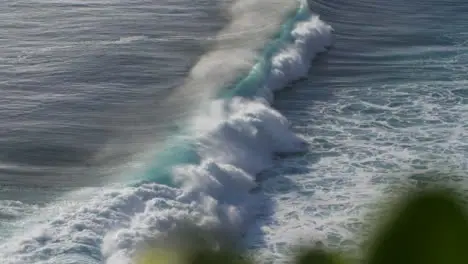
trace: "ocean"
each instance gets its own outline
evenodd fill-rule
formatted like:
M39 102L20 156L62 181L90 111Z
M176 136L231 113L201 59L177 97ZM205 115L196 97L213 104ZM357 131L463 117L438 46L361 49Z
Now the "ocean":
M0 77L0 263L56 264L89 263L130 264L140 248L150 241L167 243L170 236L193 225L205 230L218 231L241 240L243 246L262 263L283 263L289 259L294 246L319 241L329 247L357 251L367 228L366 218L381 198L396 195L408 184L422 180L410 174L437 170L459 175L466 171L468 151L468 90L466 86L468 2L461 0L428 1L338 0L318 1L266 0L134 0L108 1L5 0L0 3ZM453 179L459 187L467 186L463 177Z

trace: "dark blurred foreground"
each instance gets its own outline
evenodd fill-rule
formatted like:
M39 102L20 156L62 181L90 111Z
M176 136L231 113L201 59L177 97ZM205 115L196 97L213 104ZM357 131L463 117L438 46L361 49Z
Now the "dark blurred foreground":
M460 195L440 184L434 184L436 186L413 189L402 195L398 201L391 201L393 205L389 211L381 215L378 219L377 227L367 241L362 260L348 259L344 253L327 250L321 247L311 247L303 250L290 262L301 264L315 264L332 263L336 264L355 263L384 264L412 264L416 263L443 264L468 263L468 223L466 203ZM254 264L253 260L249 259L242 251L234 250L233 244L228 243L215 249L208 243L203 243L208 238L216 235L191 231L188 236L180 236L178 240L185 241L184 246L176 246L177 250L155 246L143 250L136 260L136 264L236 264Z

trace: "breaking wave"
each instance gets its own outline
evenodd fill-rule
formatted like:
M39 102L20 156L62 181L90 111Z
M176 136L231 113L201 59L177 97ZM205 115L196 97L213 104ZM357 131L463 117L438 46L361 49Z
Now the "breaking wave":
M166 103L170 104L179 96L188 94L199 97L195 112L178 128L177 135L168 139L166 146L143 171L133 178L131 184L112 185L102 188L90 188L70 193L60 202L52 204L41 213L42 222L33 224L32 231L26 234L18 234L2 245L1 253L2 263L130 263L136 251L143 242L164 237L189 223L208 230L219 230L240 236L254 216L258 205L250 191L257 186L255 176L270 166L278 154L307 151L307 142L291 131L289 121L270 106L273 99L273 93L293 81L306 76L313 58L332 44L332 28L311 12L305 1L297 8L282 1L248 1L240 0L229 7L231 22L221 32L214 48L202 57L192 69L183 87L177 90Z

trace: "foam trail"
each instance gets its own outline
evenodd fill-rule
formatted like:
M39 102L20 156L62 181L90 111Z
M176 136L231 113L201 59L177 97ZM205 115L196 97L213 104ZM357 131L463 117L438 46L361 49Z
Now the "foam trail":
M255 175L269 166L275 154L305 151L307 147L304 140L290 131L290 125L287 119L269 106L274 92L290 82L306 75L314 56L332 44L332 28L310 13L306 4L301 2L301 7L283 24L277 38L267 44L268 34L252 42L250 48L243 48L241 53L228 49L216 49L201 59L191 72L186 85L194 85L193 90L181 89L178 94L190 92L206 92L203 85L208 89L206 101L227 85L230 89L205 105L187 123L186 129L174 140L177 153L166 152L165 160L147 171L147 181L129 186L111 186L101 189L81 190L82 201L75 192L65 198L74 204L53 204L42 217L51 220L35 227L34 231L24 235L19 234L1 246L1 263L129 263L142 242L155 239L162 239L190 223L209 230L220 230L234 234L242 234L255 214L257 202L249 192L256 186ZM231 8L233 22L220 34L225 35L248 27L257 16L244 11L267 7L269 13L260 18L278 23L284 18L281 5L277 1L238 1ZM225 80L238 78L245 64L252 68L235 86ZM219 76L210 71L218 69L225 75ZM161 181L161 173L166 174L166 179ZM227 65L219 64L222 60ZM176 161L169 159L177 157Z

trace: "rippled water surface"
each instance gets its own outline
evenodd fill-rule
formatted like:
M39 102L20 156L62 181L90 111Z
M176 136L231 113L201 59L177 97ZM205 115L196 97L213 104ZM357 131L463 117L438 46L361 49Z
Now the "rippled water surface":
M379 196L397 192L410 173L432 170L444 170L462 174L466 171L468 138L466 132L468 113L466 66L468 62L467 31L468 20L464 14L468 8L468 4L463 1L312 1L311 8L320 14L322 19L334 27L336 39L335 46L328 54L319 57L310 71L310 77L278 95L275 105L294 125L297 132L306 136L311 145L309 153L300 158L290 158L278 165L274 177L263 184L266 191L277 204L272 217L261 220L267 226L260 232L267 233L267 243L261 246L261 250L270 261L276 260L287 252L290 241L300 241L299 238L326 241L329 246L336 247L355 248L358 234L362 231L362 218Z

